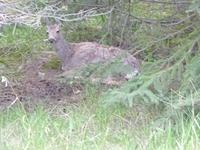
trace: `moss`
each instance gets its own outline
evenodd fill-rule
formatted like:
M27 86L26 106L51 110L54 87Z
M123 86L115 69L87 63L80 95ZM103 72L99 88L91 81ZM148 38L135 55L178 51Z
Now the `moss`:
M60 67L61 63L59 59L55 57L55 58L50 59L47 63L43 65L43 68L46 69L58 69Z

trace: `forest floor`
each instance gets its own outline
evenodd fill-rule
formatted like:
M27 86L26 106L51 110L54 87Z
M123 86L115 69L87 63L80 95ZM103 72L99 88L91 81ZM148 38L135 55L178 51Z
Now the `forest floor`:
M36 58L33 58L27 61L20 69L20 78L16 80L8 81L8 85L0 84L0 108L3 109L9 107L15 103L19 102L27 105L27 109L31 109L37 105L42 103L48 107L51 105L57 105L59 104L63 106L64 104L75 103L79 102L82 98L82 84L66 84L58 82L56 79L62 72L60 68L44 68L48 61L56 57L54 53L49 52L45 52Z

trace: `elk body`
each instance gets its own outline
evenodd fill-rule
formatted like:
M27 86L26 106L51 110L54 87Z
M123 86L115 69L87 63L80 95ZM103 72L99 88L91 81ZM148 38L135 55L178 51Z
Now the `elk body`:
M59 58L61 59L62 65L62 70L69 70L75 68L81 67L88 64L95 63L99 63L107 61L117 57L121 55L124 51L120 49L119 48L106 46L91 42L83 42L75 44L70 44L66 41L65 40L62 34L61 34L59 25L55 24L53 25L48 25L47 30L48 35L48 39L53 45L57 53ZM134 57L127 53L123 61L125 65L130 65L132 69L133 72L138 73L139 71L139 65L138 60Z

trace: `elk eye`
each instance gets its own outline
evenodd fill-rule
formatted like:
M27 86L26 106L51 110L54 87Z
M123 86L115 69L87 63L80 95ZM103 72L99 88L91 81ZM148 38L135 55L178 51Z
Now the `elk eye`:
M59 29L58 31L55 32L59 33Z
M49 33L50 32L46 32L48 36Z

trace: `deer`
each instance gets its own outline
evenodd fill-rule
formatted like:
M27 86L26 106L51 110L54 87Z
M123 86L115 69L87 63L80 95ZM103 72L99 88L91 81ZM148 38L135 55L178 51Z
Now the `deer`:
M70 43L66 41L63 35L60 30L60 26L58 23L54 23L56 24L47 25L47 28L48 40L53 46L58 56L58 57L61 61L61 69L64 71L70 70L70 69L82 67L82 66L95 63L102 63L108 61L117 57L124 53L125 51L120 49L116 47L103 45L93 42L92 42ZM126 65L130 65L132 69L133 73L138 74L139 72L139 62L135 57L128 53L126 53L126 55L123 59L124 64Z

